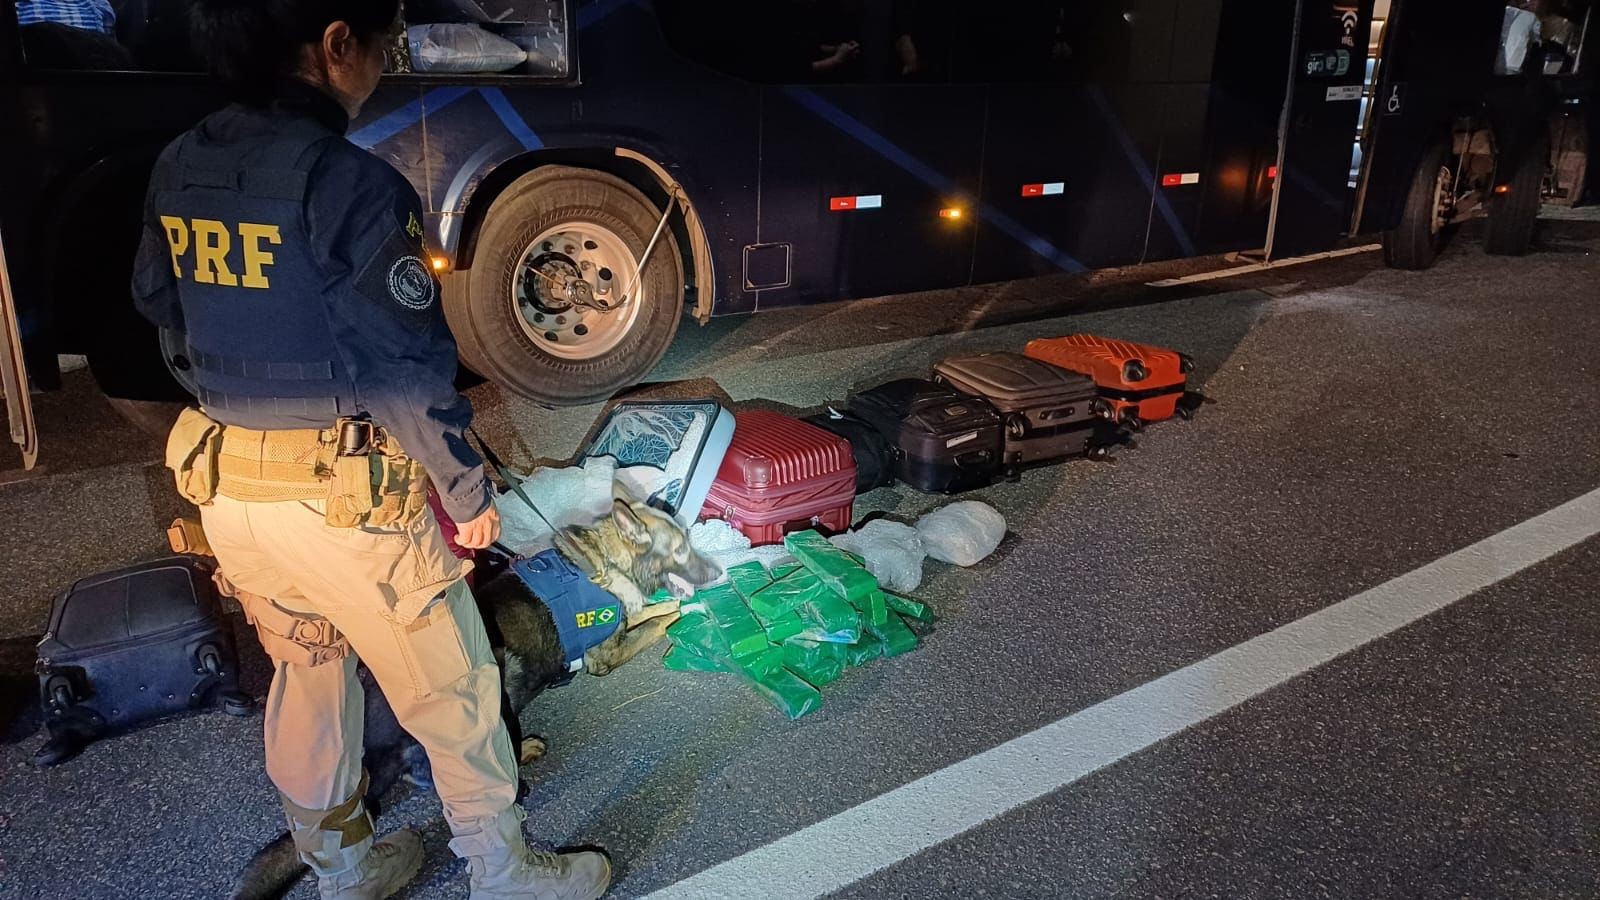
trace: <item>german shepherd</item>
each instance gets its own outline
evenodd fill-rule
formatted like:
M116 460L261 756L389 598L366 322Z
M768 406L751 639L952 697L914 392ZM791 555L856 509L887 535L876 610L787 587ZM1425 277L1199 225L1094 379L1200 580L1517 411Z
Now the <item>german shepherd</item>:
M556 549L624 603L624 627L585 655L585 671L604 676L659 640L678 617L677 600L646 606L646 600L673 579L697 586L719 577L720 570L691 547L685 530L669 516L632 498L620 484L615 484L612 512L590 527L570 526L555 535ZM503 675L502 715L523 766L539 758L547 748L542 738L521 736L520 716L532 700L548 686L564 683L570 676L551 612L515 574L502 567L473 591ZM384 797L404 777L423 789L433 787L425 752L400 726L383 695L363 672L366 699L364 763L370 777L366 805L376 819ZM234 884L230 897L237 900L281 897L310 870L299 861L287 830L255 853Z

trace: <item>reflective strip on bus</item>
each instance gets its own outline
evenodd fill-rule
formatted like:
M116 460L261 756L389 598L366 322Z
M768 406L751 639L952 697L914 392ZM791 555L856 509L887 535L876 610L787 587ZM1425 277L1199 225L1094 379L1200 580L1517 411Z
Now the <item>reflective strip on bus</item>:
M1028 184L1022 186L1021 196L1028 197L1059 195L1064 194L1064 182Z
M855 196L835 197L830 199L830 211L841 211L882 208L883 202L883 195L857 195Z
M1200 173L1196 172L1192 173L1172 173L1163 175L1161 182L1162 186L1167 187L1195 184L1199 183L1200 179Z

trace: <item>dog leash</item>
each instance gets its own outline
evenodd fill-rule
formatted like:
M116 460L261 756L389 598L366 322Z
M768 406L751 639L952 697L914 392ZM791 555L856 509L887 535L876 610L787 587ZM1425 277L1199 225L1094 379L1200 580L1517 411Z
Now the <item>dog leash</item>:
M477 441L485 459L500 478L544 523L555 534L558 530L548 518L541 512L521 486L519 481L505 464L499 456L470 425L466 432ZM514 554L497 541L493 546L509 558L516 558Z

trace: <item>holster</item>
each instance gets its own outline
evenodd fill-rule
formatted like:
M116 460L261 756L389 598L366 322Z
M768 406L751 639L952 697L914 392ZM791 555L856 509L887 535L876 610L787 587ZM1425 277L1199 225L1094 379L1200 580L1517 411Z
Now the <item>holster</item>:
M195 505L208 504L216 494L218 482L218 457L221 445L222 426L197 409L191 407L183 410L169 434L165 454L165 464L174 474L177 492Z
M247 620L254 626L264 650L274 660L290 664L312 667L350 655L351 648L347 640L329 620L318 615L285 609L270 599L243 591L236 591L235 595Z

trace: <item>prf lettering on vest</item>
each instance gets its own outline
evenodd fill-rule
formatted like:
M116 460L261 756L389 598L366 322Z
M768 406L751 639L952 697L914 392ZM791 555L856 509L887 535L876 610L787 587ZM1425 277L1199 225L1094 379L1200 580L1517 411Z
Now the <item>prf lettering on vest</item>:
M192 277L195 283L261 289L270 288L270 280L264 273L265 268L274 264L275 255L264 249L263 244L282 245L281 233L277 225L242 222L231 228L222 221L198 218L191 220L163 215L160 219L168 240L174 274L179 280L184 277L183 264L192 247ZM244 274L238 277L228 266L227 258L232 249L234 231L238 234Z

